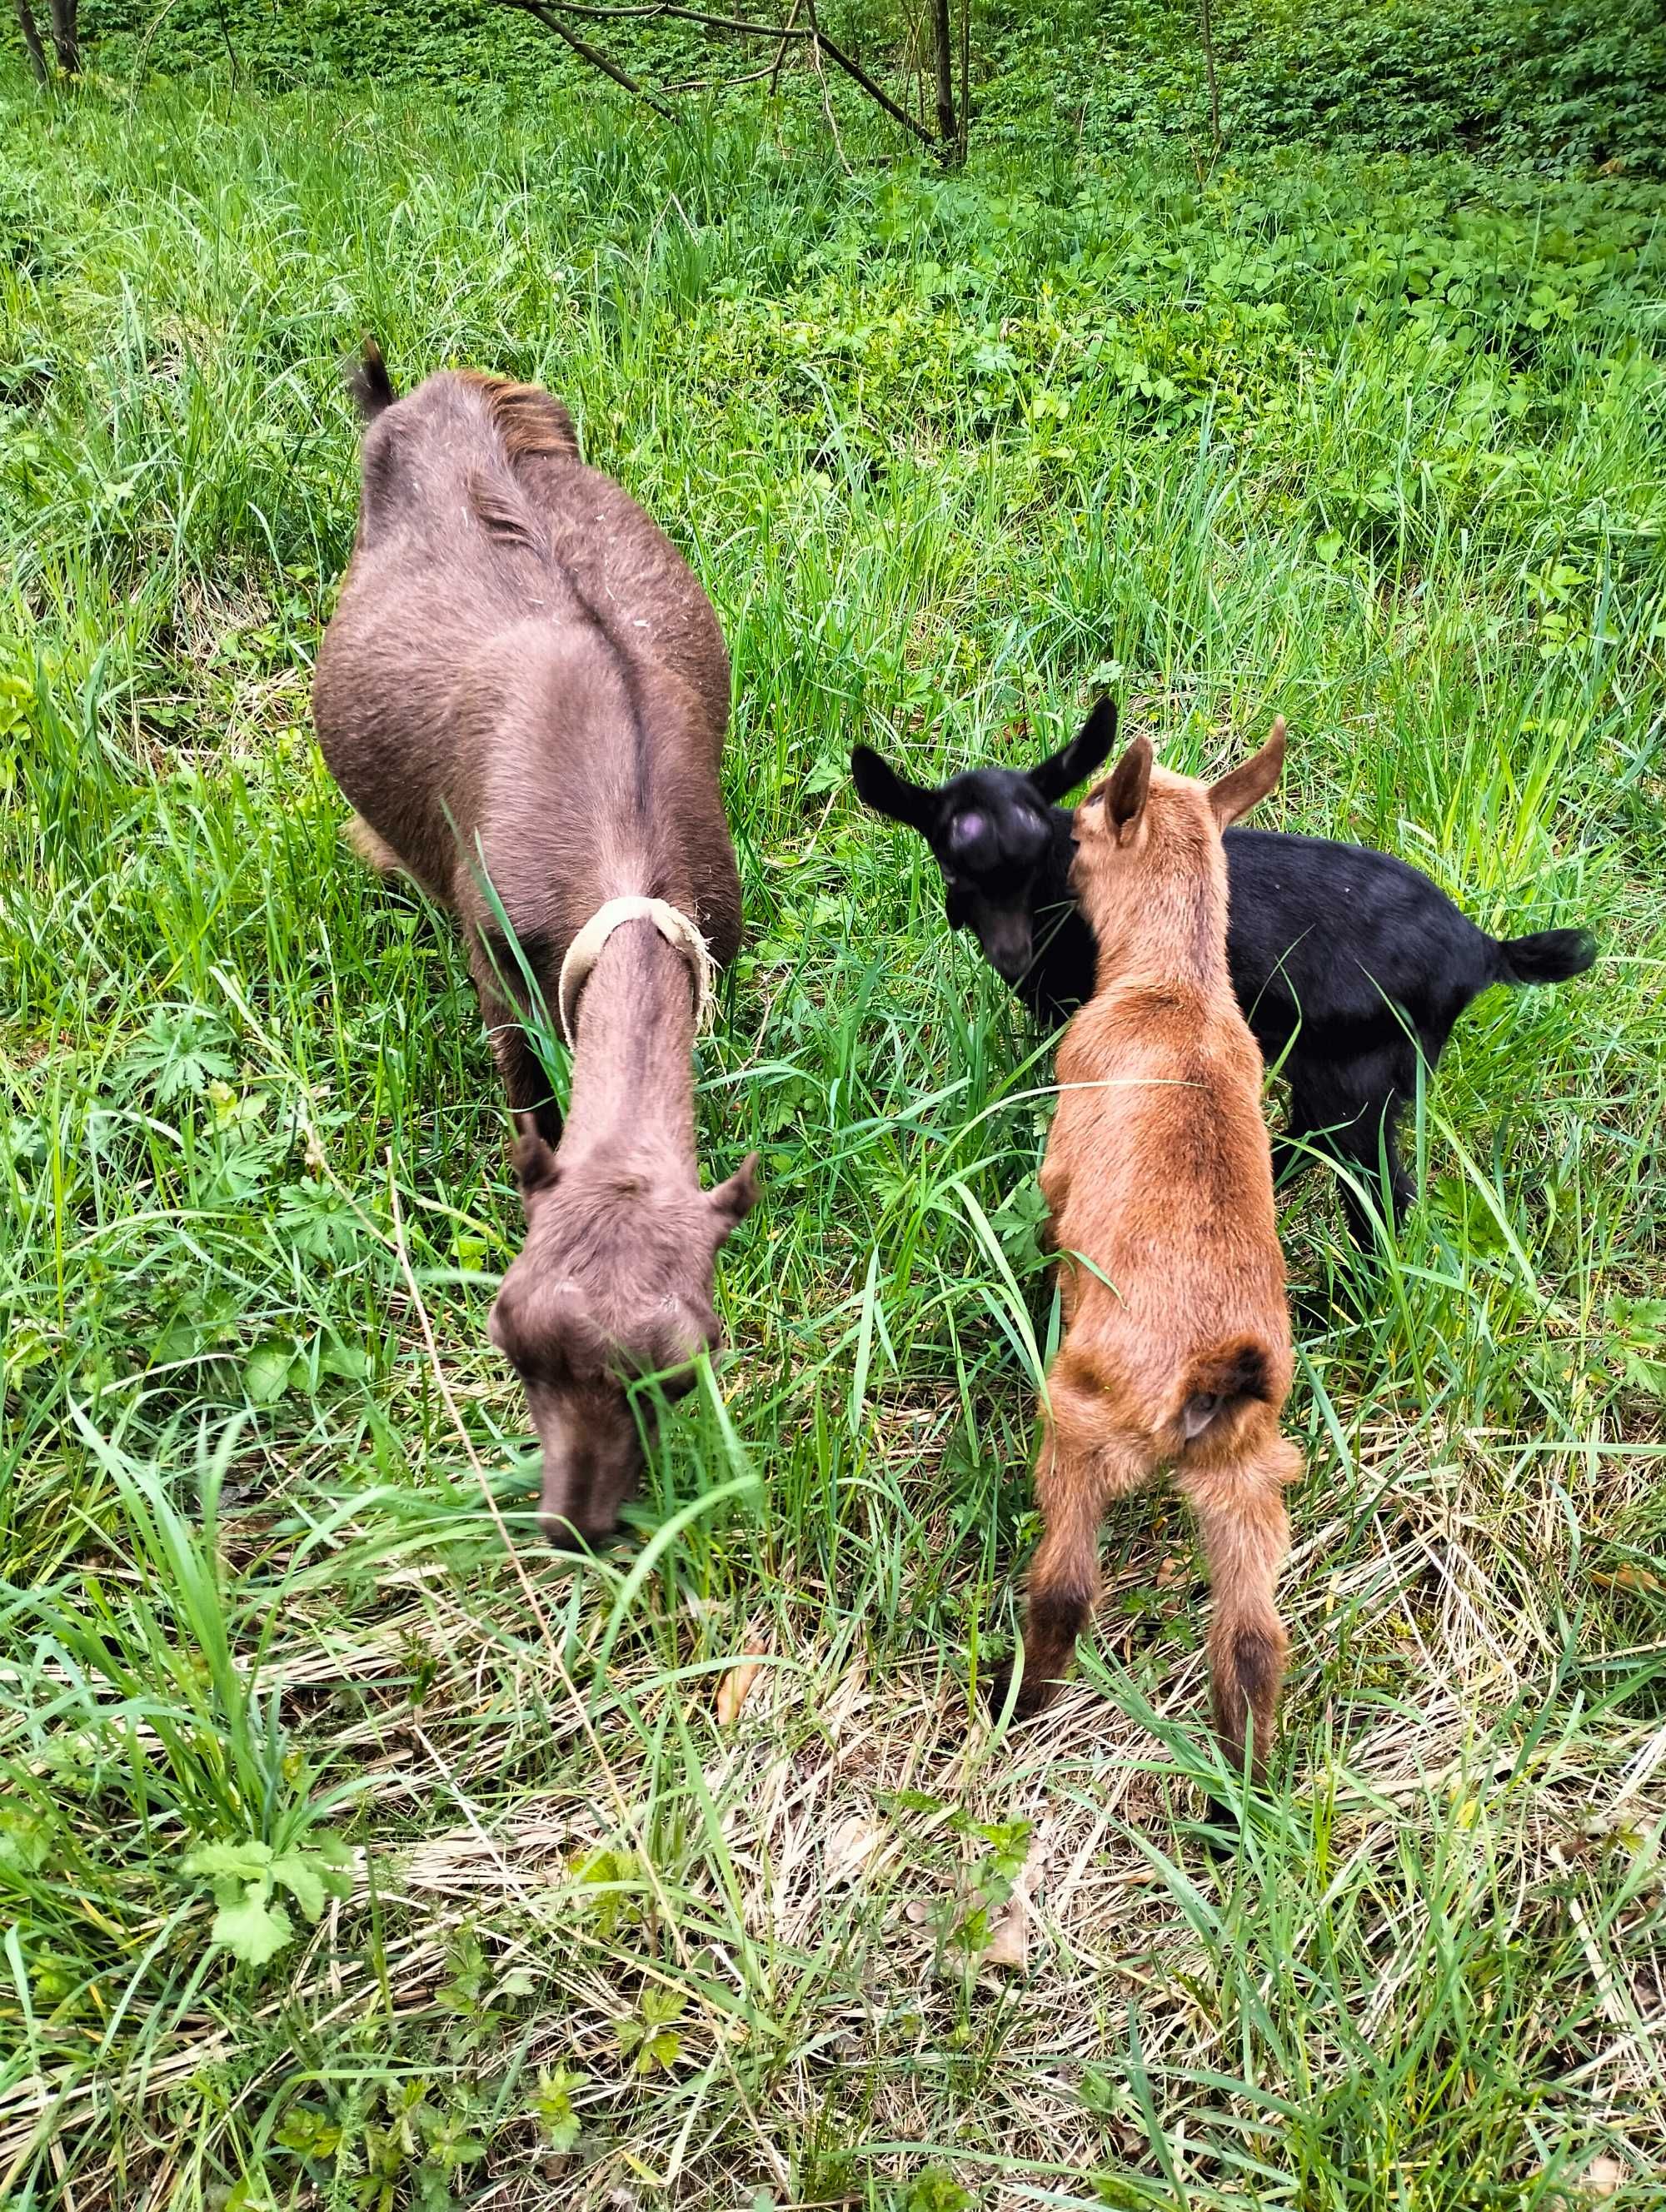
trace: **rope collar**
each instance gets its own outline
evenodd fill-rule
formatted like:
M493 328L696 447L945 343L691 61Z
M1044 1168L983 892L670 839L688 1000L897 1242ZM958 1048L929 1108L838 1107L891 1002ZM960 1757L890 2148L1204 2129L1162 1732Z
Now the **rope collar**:
M575 1045L578 1001L609 936L620 926L636 920L650 920L663 938L683 954L689 965L694 993L696 1031L709 1026L714 1009L714 970L708 943L696 923L685 914L665 900L630 895L610 900L596 911L572 940L561 967L557 989L558 1008L562 1033L569 1047Z

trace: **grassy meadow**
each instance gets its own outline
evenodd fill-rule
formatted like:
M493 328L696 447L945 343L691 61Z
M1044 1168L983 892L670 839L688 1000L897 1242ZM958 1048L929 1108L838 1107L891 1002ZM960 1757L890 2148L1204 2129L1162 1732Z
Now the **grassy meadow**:
M1039 131L942 177L847 112L745 102L666 128L582 86L523 101L93 80L48 100L0 81L0 2201L21 2208L785 2207L1284 2206L1316 2212L1666 2204L1666 1004L1665 186L1258 148L1201 168L1183 147L1110 157ZM1030 1544L1033 1386L1056 1322L1037 1233L1050 1054L943 915L924 847L857 810L845 763L861 738L925 773L1041 751L1109 684L1172 764L1216 767L1286 714L1291 769L1265 819L1395 850L1501 934L1589 921L1602 957L1572 986L1489 995L1464 1019L1414 1128L1428 1200L1365 1273L1351 1261L1329 1168L1286 1194L1286 1244L1304 1316L1289 1427L1308 1456L1284 1596L1293 1652L1274 1788L1225 1856L1204 1849L1206 1593L1184 1512L1160 1492L1115 1512L1098 1631L1052 1716L997 1732L978 1686L1012 1644ZM398 380L467 362L545 381L702 574L731 641L736 704L726 776L750 932L699 1066L708 1177L761 1151L765 1198L718 1268L729 1349L669 1419L626 1542L581 1568L541 1547L521 1399L483 1324L520 1231L502 1108L463 958L443 920L354 860L307 718L311 662L353 530L356 434L335 365L369 328Z

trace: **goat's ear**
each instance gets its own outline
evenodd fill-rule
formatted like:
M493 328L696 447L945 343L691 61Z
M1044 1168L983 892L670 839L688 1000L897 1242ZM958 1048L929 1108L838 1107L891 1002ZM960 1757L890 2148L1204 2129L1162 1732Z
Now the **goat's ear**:
M1116 702L1106 696L1097 702L1074 739L1028 771L1028 780L1039 796L1049 804L1056 804L1101 766L1115 744L1119 720Z
M937 817L936 792L914 783L897 772L873 749L860 744L852 750L851 771L858 794L867 806L927 836Z
M1109 833L1119 844L1129 842L1136 830L1147 799L1153 756L1149 740L1141 735L1131 743L1110 775L1091 794L1077 816L1078 835Z
M1286 740L1286 722L1282 716L1276 720L1267 741L1250 759L1210 786L1209 800L1218 824L1223 830L1241 818L1276 787L1283 768Z
M515 1117L517 1136L511 1160L525 1208L529 1209L534 1194L553 1186L560 1174L556 1154L538 1131L532 1115L518 1112Z
M720 1244L744 1220L756 1205L759 1194L757 1170L759 1156L755 1152L749 1154L737 1172L708 1193L708 1202L713 1216Z

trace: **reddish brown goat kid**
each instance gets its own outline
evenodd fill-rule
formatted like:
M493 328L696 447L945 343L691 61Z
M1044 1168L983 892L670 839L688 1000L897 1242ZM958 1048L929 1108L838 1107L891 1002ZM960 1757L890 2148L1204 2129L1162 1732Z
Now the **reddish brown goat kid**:
M611 480L581 465L568 412L544 391L472 371L437 374L398 401L372 346L352 381L367 423L356 550L319 655L313 710L325 758L359 815L357 842L378 866L403 867L457 915L520 1136L514 1158L529 1232L492 1309L489 1334L520 1376L544 1450L542 1514L553 1539L605 1537L641 1471L641 1430L626 1389L632 1376L672 1372L668 1389L687 1385L689 1361L719 1339L713 1303L715 1250L755 1202L755 1158L709 1193L698 1185L691 1054L708 962L732 957L742 932L739 883L718 779L731 690L727 656L713 609L682 557L648 516ZM550 1014L577 1009L565 1130L526 1029L534 986Z
M1049 1702L1097 1595L1099 1528L1109 1504L1170 1468L1199 1522L1214 1595L1209 1651L1217 1730L1229 1759L1241 1768L1248 1739L1257 1777L1269 1749L1287 1642L1273 1596L1289 1542L1284 1489L1301 1474L1301 1457L1278 1426L1292 1371L1284 1266L1276 1230L1269 1145L1261 1111L1262 1058L1231 990L1226 959L1227 881L1221 833L1274 787L1283 763L1283 720L1256 756L1212 786L1154 768L1149 742L1138 738L1077 814L1072 884L1098 942L1097 991L1068 1025L1057 1058L1059 1102L1040 1177L1060 1265L1065 1336L1049 1375L1036 1486L1045 1529L1031 1569L1018 1716Z

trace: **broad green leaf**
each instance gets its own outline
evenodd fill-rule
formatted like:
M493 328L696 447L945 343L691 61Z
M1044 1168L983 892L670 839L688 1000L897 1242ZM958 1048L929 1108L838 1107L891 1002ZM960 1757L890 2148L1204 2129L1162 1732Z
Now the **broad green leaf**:
M211 1928L211 1942L229 1949L236 1958L255 1966L265 1963L292 1938L293 1926L283 1906L271 1900L264 1883L249 1885L240 1902L220 1905Z
M289 1890L310 1923L316 1923L324 1909L326 1892L322 1869L309 1854L293 1849L273 1860L271 1869L273 1879Z
M292 1373L297 1364L295 1345L287 1340L269 1339L256 1346L244 1364L243 1379L248 1395L256 1405L275 1404L290 1387Z
M3 1800L0 1802L0 1869L21 1873L37 1873L45 1863L50 1849L51 1825L34 1811L15 1800Z
M257 1881L266 1875L273 1860L271 1846L256 1838L217 1839L194 1846L181 1863L184 1873L217 1882L228 1879L244 1882Z

